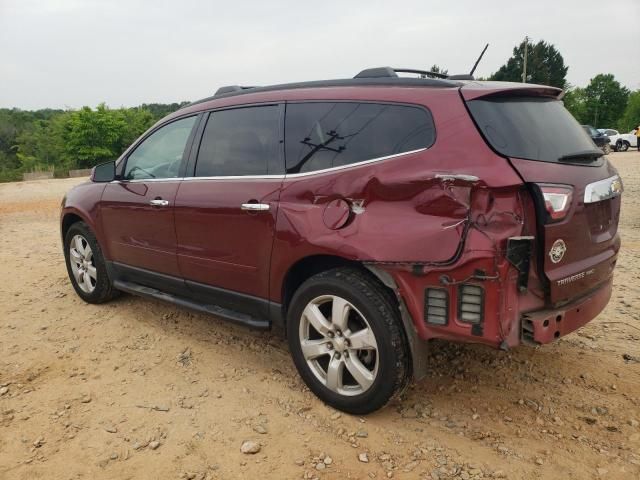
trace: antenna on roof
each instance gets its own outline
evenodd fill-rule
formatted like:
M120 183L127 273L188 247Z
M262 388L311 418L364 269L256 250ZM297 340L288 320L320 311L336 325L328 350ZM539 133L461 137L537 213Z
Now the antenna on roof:
M487 43L482 51L480 55L476 61L472 69L471 70L469 75L473 75L478 65L487 49L489 45L489 43Z

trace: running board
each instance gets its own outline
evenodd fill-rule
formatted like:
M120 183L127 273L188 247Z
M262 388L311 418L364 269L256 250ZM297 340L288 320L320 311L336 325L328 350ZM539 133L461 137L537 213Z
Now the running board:
M112 285L117 289L135 295L152 298L201 312L215 315L235 323L256 329L265 330L270 329L270 322L215 305L209 304L199 303L193 300L160 291L154 288L144 286L136 283L120 280L115 280Z

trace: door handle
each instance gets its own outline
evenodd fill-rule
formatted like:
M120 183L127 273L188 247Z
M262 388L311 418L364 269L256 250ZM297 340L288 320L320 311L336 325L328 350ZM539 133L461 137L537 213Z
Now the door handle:
M164 207L168 206L169 205L169 201L168 200L158 199L154 199L149 202L151 206Z
M243 203L241 206L241 210L250 211L267 211L271 208L269 204L255 203Z

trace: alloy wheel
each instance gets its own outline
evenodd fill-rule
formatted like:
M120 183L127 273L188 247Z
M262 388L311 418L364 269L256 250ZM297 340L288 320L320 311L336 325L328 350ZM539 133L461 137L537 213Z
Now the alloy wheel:
M334 295L323 295L311 300L304 309L299 328L299 340L302 352L308 366L318 380L330 390L341 395L352 396L362 394L371 387L377 376L379 360L377 341L369 322L349 301Z
M70 242L69 251L69 261L74 278L79 288L85 293L90 294L95 290L97 282L97 270L94 263L93 252L87 240L81 235L75 235Z

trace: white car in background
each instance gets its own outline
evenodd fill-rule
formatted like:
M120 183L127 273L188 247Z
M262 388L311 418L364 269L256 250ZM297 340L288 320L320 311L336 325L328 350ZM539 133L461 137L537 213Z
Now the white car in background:
M637 137L634 130L628 133L620 133L616 130L610 129L597 129L606 135L610 138L610 144L613 150L618 152L623 151L621 152L627 151L631 147L637 147Z

